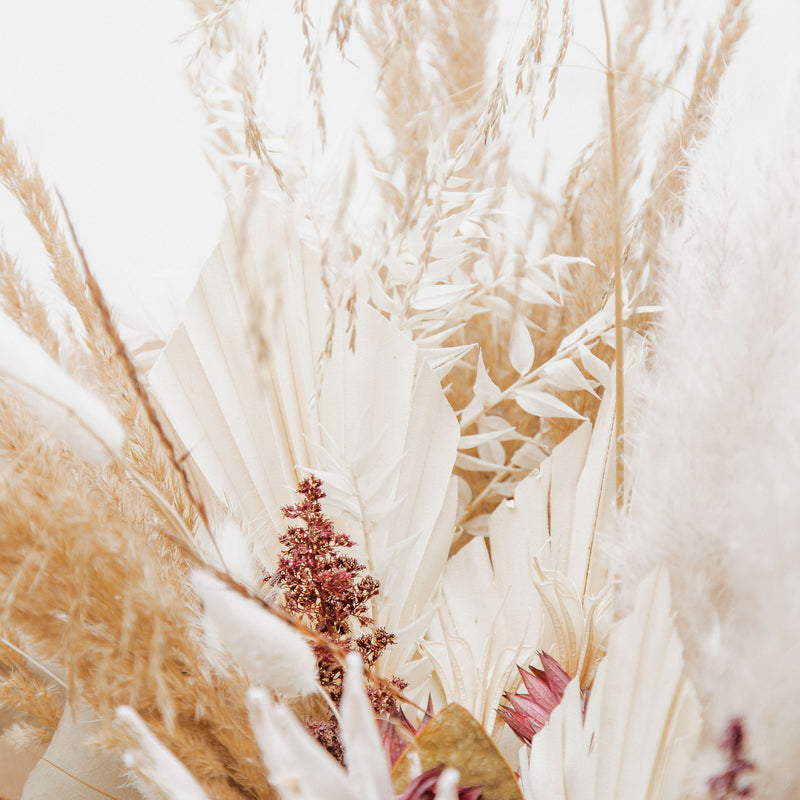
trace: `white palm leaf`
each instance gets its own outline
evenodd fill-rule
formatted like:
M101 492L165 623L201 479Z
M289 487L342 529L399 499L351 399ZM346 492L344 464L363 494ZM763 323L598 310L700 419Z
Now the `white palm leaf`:
M293 500L298 476L294 465L309 462L308 443L316 433L314 372L321 330L327 313L322 296L318 255L298 235L296 225L283 206L258 184L253 181L242 186L228 198L228 213L218 246L207 263L188 301L182 321L150 375L151 390L210 491L225 505L232 508L248 522L267 519L272 523L272 534L263 538L259 554L267 563L274 557L277 545L275 533L283 529L280 508ZM265 347L256 355L258 341L253 326L260 323Z
M556 447L540 468L517 485L513 499L503 502L492 514L488 525L491 560L484 540L477 537L447 562L440 586L442 610L429 628L424 646L446 701L462 703L490 731L496 723L495 711L504 692L517 683L516 664L529 664L537 649L556 650L559 658L581 670L602 648L610 594L606 586L607 566L594 541L599 526L613 514L612 446L614 391L607 388L595 426L585 423ZM555 596L536 569L537 559L573 589ZM586 594L596 590L598 599ZM561 639L556 632L561 625Z
M325 367L319 406L325 445L314 453L318 474L325 480L331 508L347 519L349 535L363 548L369 570L381 582L380 603L376 605L376 621L400 636L401 641L389 661L398 666L395 659L409 655L423 630L415 624L429 606L452 541L457 502L457 488L452 476L459 434L457 420L442 391L440 383L412 341L370 307L360 304L357 312L355 349L350 351L343 336L336 337L333 355ZM403 637L403 631L411 626L412 637Z
M539 488L539 495L548 490L549 516L549 554L542 553L542 562L548 568L554 569L572 580L582 595L598 593L609 580L607 561L594 547L598 531L613 524L615 480L614 471L615 390L613 384L606 386L594 426L585 423L553 450L549 472L543 469L539 479L547 485Z
M518 663L528 662L533 656L538 638L539 614L513 608L509 593L510 587L495 578L487 550L482 539L475 539L464 547L448 562L440 583L441 597L440 608L429 629L423 648L432 664L443 697L436 698L441 704L454 702L464 706L490 733L499 721L495 711ZM522 631L517 624L521 619L523 623Z
M81 703L72 706L67 703L49 745L29 776L22 791L23 800L49 800L56 797L66 800L91 800L102 796L113 797L119 800L141 800L143 795L131 785L122 760L116 753L104 752L94 743L102 726L93 710ZM4 774L0 776L0 786L5 789L2 781Z
M325 344L322 336L328 313L322 293L319 259L297 233L296 223L263 191L250 186L232 196L221 245L207 264L190 299L181 324L151 374L151 386L158 401L213 495L249 521L267 518L272 523L256 552L263 563L273 564L278 551L277 535L286 528L279 509L293 500L299 477L311 470L324 481L327 512L339 518L358 545L371 574L381 582L380 599L374 604L377 623L398 634L399 642L387 656L386 671L397 669L410 657L428 622L424 618L451 543L458 496L452 474L458 439L458 424L439 382L413 342L370 307L358 303L354 349L345 330L335 331L330 359L320 362ZM260 332L267 340L257 359L252 353ZM262 327L253 335L254 322Z
M544 729L534 737L530 755L524 747L520 752L522 785L526 800L646 800L672 800L681 796L690 759L701 729L700 708L692 687L683 675L683 651L672 618L668 576L662 569L641 583L632 613L612 628L607 655L599 668L583 722L577 681L573 681Z

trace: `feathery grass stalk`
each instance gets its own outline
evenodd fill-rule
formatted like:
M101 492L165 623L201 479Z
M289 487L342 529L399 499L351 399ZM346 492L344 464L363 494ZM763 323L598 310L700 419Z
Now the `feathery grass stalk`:
M66 683L63 681L51 671L47 667L4 637L0 635L0 644L8 648L32 663L34 666L45 674L57 684L66 689L67 687Z
M139 378L132 360L112 320L109 308L89 265L60 192L56 191L72 241L83 269L83 275L87 288L99 314L100 322L109 340L115 348L115 352L156 438L164 448L168 458L180 479L189 502L204 524L208 527L208 516L202 499L194 492L184 465L178 461L173 444L166 434L156 414L154 407Z
M615 92L615 76L610 32L608 22L605 1L600 0L605 35L607 68L606 69L612 178L613 259L615 304L616 394L616 435L615 439L616 493L617 506L621 507L623 502L624 465L624 363L622 274L621 255L621 218Z

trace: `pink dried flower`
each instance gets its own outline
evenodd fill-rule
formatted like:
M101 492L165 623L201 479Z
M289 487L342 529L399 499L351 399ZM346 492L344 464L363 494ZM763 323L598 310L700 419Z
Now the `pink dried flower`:
M396 707L395 711L390 715L390 719L378 719L378 725L384 751L392 768L409 745L409 738L417 735L433 717L433 703L429 694L426 710L418 726L414 727L402 710ZM406 736L400 733L401 728L406 732Z
M365 665L371 667L394 640L395 636L376 624L370 613L370 601L379 591L379 582L365 572L365 567L342 550L355 544L347 535L336 530L331 520L323 514L320 501L325 496L320 479L312 475L301 482L298 488L302 501L282 509L285 518L299 520L304 524L289 528L279 541L283 546L276 572L270 580L283 591L283 604L287 611L301 618L314 630L342 649L359 654ZM326 646L316 645L313 649L316 657L319 683L337 704L342 696L343 667ZM305 720L306 727L333 756L341 761L342 751L335 720ZM375 714L393 716L398 712L396 697L384 686L373 685L366 688ZM393 678L392 682L400 691L407 685L401 679Z
M343 549L352 547L354 543L346 534L336 531L331 521L323 514L320 502L324 495L320 479L313 475L300 482L299 491L303 498L299 503L282 509L285 518L301 520L305 525L292 527L279 539L283 547L274 581L283 591L283 600L286 610L306 620L310 627L344 649L358 653L367 666L373 666L388 645L394 641L394 636L376 625L370 614L369 601L379 592L379 582L369 575L364 575L365 567L354 558L343 553ZM337 702L341 692L342 667L323 647L316 649L321 684ZM382 704L388 702L385 697L377 698Z
M571 678L552 656L542 652L539 654L543 669L538 669L531 666L528 671L518 668L528 694L504 694L504 699L511 705L498 708L497 713L526 745L531 746L533 736L545 726L552 712L560 702Z
M723 772L709 780L709 789L715 800L731 800L735 798L750 797L753 793L754 789L753 785L739 786L739 779L742 773L755 770L755 764L744 757L744 727L742 718L735 718L729 721L725 734L719 744L720 748L728 753L728 766Z
M426 771L410 782L404 791L396 796L395 800L435 800L437 793L437 786L440 777L445 768L445 765L439 765ZM482 794L482 786L457 786L458 800L479 800Z

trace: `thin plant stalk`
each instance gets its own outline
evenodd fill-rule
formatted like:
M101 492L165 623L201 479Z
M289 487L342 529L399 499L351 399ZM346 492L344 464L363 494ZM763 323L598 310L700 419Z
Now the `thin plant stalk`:
M623 305L621 251L621 221L615 91L615 76L610 33L604 0L600 0L606 43L606 69L612 178L612 210L615 308L615 337L616 359L615 379L616 385L616 405L615 410L616 432L615 460L616 468L616 496L618 508L622 506L623 500L624 468L624 380Z

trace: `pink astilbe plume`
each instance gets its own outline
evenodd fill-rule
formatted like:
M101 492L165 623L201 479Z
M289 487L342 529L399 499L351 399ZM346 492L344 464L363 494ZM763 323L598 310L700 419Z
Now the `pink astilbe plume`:
M719 747L728 754L728 763L724 771L709 780L709 789L715 800L731 800L735 798L750 797L753 793L754 789L752 785L740 785L740 778L743 773L755 770L755 763L744 757L745 743L745 733L742 718L735 718L730 721Z
M542 670L531 666L528 670L517 667L528 694L506 692L503 697L511 705L498 707L497 713L523 742L530 746L534 735L544 727L554 709L558 706L571 679L554 658L543 651L540 655Z
M307 622L311 628L342 650L358 653L366 665L372 667L395 637L376 624L370 613L369 603L378 593L380 585L355 558L342 552L355 544L347 535L335 529L331 520L323 513L320 502L325 495L319 478L312 475L301 482L298 489L303 498L299 503L281 509L286 519L302 521L303 525L290 527L279 539L283 547L273 581L283 592L283 604L286 610ZM328 649L319 645L314 648L317 659L319 682L336 704L341 700L343 669L340 660ZM307 718L306 726L323 746L339 760L343 755L335 720ZM367 693L375 713L395 716L398 710L395 698L385 686L368 686ZM407 685L395 677L392 681L399 691Z
M354 543L347 535L334 529L332 521L323 514L320 503L325 494L317 477L312 476L301 481L299 491L304 497L299 503L283 508L285 518L301 520L305 525L292 527L279 539L283 547L274 581L283 591L283 603L287 611L307 620L312 628L346 650L358 652L368 666L372 666L395 637L383 628L376 626L370 613L369 602L379 592L379 582L369 575L364 575L365 567L353 557L342 553L343 549L352 547ZM326 652L318 652L321 684L338 700L341 687L341 666Z

